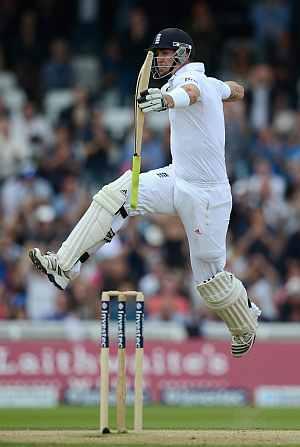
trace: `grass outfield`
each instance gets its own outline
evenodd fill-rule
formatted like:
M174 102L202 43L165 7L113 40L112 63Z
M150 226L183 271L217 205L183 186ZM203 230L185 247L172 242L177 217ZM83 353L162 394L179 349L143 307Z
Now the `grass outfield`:
M63 406L53 409L0 409L0 446L20 447L39 446L47 447L62 445L79 447L89 445L95 445L108 446L121 445L129 447L139 445L158 446L175 445L212 446L216 447L220 445L233 446L271 446L278 445L282 446L295 445L300 446L300 409L267 409L246 407L246 408L181 407L147 406L144 410L144 426L146 431L141 434L132 433L120 435L115 434L102 436L97 432L99 416L97 407L71 407ZM128 408L128 427L132 427L132 408ZM115 426L114 409L111 413L111 427Z

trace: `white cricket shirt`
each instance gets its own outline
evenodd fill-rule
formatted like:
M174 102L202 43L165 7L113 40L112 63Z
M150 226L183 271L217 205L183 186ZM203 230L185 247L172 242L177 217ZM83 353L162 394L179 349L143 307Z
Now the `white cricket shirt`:
M222 81L205 75L204 63L189 63L178 70L162 88L163 95L174 88L188 84L194 84L200 89L200 96L198 102L190 106L179 108L169 109L169 115L171 130L171 151L175 176L194 183L215 184L228 183L225 161L225 126L222 100L228 98L230 94L230 88Z

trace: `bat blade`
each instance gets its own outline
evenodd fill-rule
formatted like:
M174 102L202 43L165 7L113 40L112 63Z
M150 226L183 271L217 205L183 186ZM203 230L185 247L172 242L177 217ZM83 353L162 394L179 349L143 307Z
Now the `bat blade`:
M139 73L136 86L134 106L135 129L134 148L134 152L132 162L132 174L131 195L131 199L130 204L131 208L136 209L138 204L138 200L139 178L141 163L141 150L143 133L144 121L144 113L140 109L137 104L137 99L139 96L141 91L145 90L148 88L151 69L153 58L153 51L148 51L146 58L142 67Z

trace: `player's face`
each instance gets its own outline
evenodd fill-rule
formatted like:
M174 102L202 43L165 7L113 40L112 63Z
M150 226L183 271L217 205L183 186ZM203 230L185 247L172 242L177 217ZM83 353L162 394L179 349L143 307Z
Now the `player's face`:
M167 49L158 49L156 58L159 72L161 76L162 76L169 72L171 67L172 67L174 60L174 55L176 51L177 50Z

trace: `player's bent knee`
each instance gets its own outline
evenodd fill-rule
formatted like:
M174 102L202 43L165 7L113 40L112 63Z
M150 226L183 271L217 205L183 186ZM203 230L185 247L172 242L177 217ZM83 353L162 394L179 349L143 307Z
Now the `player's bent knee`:
M222 271L211 278L199 284L197 287L199 294L210 309L214 310L227 325L233 335L238 335L256 331L257 326L257 320L250 307L246 290L241 281L235 277L232 273Z
M211 309L222 309L227 307L231 305L238 299L239 295L247 295L246 291L241 281L236 278L233 274L225 271L223 271L208 279L204 281L197 286L198 291L200 295Z
M131 181L131 170L128 170L120 177L114 181L105 186L97 193L93 196L93 200L113 215L117 213L124 204L126 200Z

